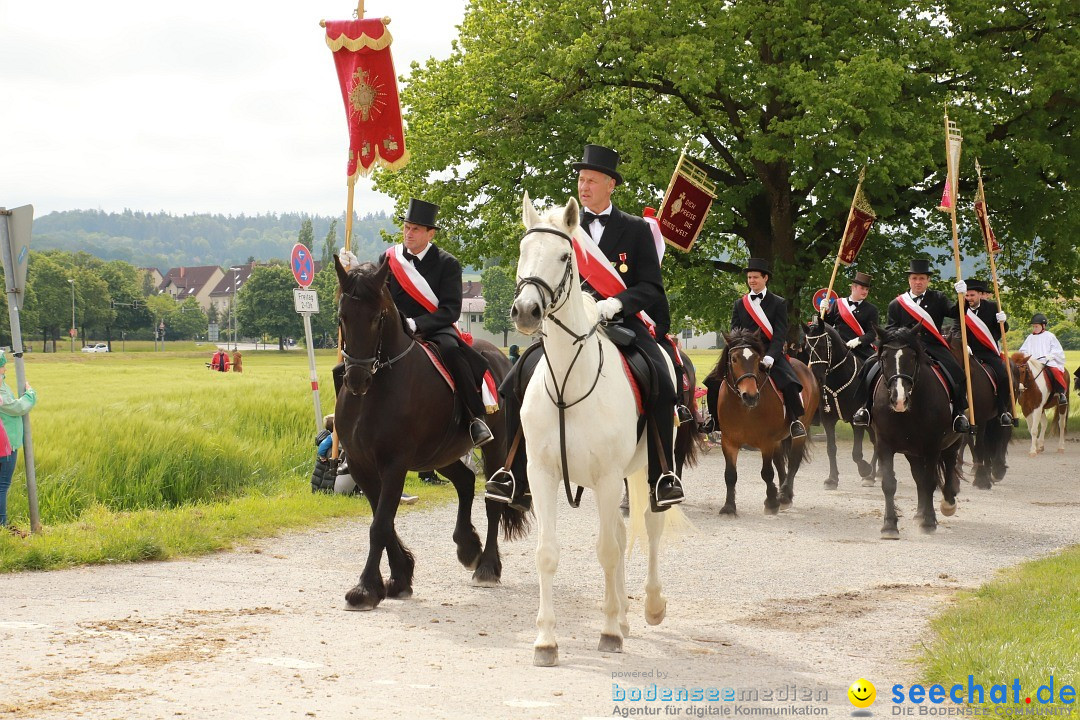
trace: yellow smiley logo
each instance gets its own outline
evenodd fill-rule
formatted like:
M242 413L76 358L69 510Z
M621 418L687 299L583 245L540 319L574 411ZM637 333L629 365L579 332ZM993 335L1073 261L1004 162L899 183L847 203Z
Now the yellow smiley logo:
M874 685L865 679L860 678L851 685L848 689L848 698L852 705L858 708L866 708L873 704L876 698L876 689Z

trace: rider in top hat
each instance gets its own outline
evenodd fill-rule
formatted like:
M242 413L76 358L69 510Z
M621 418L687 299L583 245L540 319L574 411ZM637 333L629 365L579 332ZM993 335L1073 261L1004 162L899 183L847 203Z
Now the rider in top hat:
M454 326L459 317L462 303L462 272L460 263L453 255L433 244L439 206L415 198L410 200L406 214L398 218L402 223L402 245L392 249L391 268L388 283L394 302L405 317L409 330L421 338L437 346L444 364L454 378L456 388L471 419L469 427L472 442L478 447L492 440L492 434L483 419L486 411L479 389L487 365L483 357L464 342ZM427 284L437 300L436 310L429 310L416 295L415 284L411 293L398 279L399 270L407 277L414 270Z
M874 327L879 324L879 312L877 307L866 299L871 288L872 276L862 272L856 272L851 281L849 298L837 300L824 318L827 323L833 326L849 348L865 362L875 354L872 344L875 338Z
M655 446L654 433L646 432L649 451L650 504L655 513L685 500L680 480L674 472L673 444L676 391L666 368L661 349L638 314L666 300L657 252L651 231L644 219L624 213L611 203L611 194L624 180L618 171L619 155L616 151L599 145L585 145L582 161L571 164L578 173L578 196L583 209L581 227L597 244L627 288L612 297L605 298L585 282L584 287L598 298L597 308L603 321L618 321L635 334L634 344L651 364L659 385L659 398L647 411L659 434L659 447ZM513 459L512 473L498 472L486 483L487 496L495 501L510 502L526 493L524 441ZM518 423L516 407L519 403L511 390L523 365L534 366L535 360L531 363L518 362L503 384L509 438L516 436ZM666 460L667 472L662 470L660 457Z
M991 300L983 299L987 289L986 283L977 279L969 279L966 283L967 288L964 303L968 318L967 340L972 356L992 369L995 377L997 406L1001 426L1008 427L1013 424L1013 417L1010 411L1011 397L1007 372L998 346L1001 336L1001 323L1005 323L1005 329L1008 330L1005 313L1000 311L996 303ZM949 311L948 316L959 320L959 304L954 302Z
M744 270L750 292L735 302L732 315L731 329L761 330L766 340L766 350L761 362L767 369L784 398L784 405L790 420L790 434L793 439L807 435L801 419L804 409L800 394L802 387L784 352L788 325L786 299L768 291L767 286L771 271L766 259L750 258Z
M956 432L971 432L972 428L965 415L968 406L966 388L966 376L948 346L938 339L944 317L948 314L950 306L949 298L939 291L928 289L932 272L929 259L912 259L909 265L908 276L909 292L902 293L890 303L887 313L887 328L908 328L921 327L920 335L927 354L941 367L945 370L951 381L953 406L955 413L953 428ZM868 393L867 405L856 412L852 419L852 424L866 426L869 422L869 406L872 402L872 393ZM961 279L954 286L958 293L967 292L966 284ZM873 381L871 377L868 382L871 389Z
M1035 313L1031 320L1032 333L1026 338L1019 351L1038 360L1046 365L1051 371L1047 373L1050 386L1051 395L1057 398L1058 405L1063 406L1068 403L1064 374L1065 355L1062 346L1054 334L1046 329L1049 320L1043 313Z

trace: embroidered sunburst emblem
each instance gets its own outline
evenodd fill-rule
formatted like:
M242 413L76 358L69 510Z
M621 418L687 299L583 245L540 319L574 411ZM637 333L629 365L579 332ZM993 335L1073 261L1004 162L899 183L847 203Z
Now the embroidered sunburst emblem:
M678 198L672 203L671 212L672 215L678 215L681 211L682 207L686 194L685 192L681 192Z
M376 76L365 70L357 70L353 75L354 84L349 93L349 100L354 113L359 113L363 122L369 121L373 111L377 113L386 104L383 98L385 94L382 90L382 84Z

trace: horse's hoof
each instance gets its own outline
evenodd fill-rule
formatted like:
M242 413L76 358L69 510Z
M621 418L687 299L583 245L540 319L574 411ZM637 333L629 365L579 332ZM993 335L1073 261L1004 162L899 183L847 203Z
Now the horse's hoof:
M1029 452L1029 457L1036 457L1037 453L1036 451L1031 451L1033 452Z
M480 565L474 572L470 581L472 585L476 587L491 588L498 587L501 583L501 567L492 567L488 565Z
M624 638L630 638L630 626L628 622L621 622L620 625L620 629Z
M534 665L540 667L554 667L558 665L558 651L557 646L538 646L534 648Z
M824 481L824 488L828 490L836 490L838 487L838 480L830 478Z
M1065 451L1064 448L1058 448L1056 452L1059 454L1064 454Z
M457 556L460 562L466 569L471 571L476 570L479 565L482 553L482 546L478 537L474 536L469 541L459 544L457 548Z
M940 503L940 509L941 513L945 516L950 517L954 515L957 507L955 502L951 502L951 503L944 499L942 499Z
M347 610L352 611L369 611L375 609L381 601L377 594L366 591L359 585L356 585L346 593Z
M623 637L606 634L601 634L598 646L598 652L621 653L623 649Z
M392 577L387 585L386 594L387 598L406 599L411 598L413 594L413 590L410 583Z
M977 479L973 481L973 487L978 489L987 490L992 489L993 483L989 481Z
M875 487L877 483L875 477L871 475L872 476L861 477L861 487Z
M897 540L900 538L900 534L897 528L893 527L883 527L881 531L881 539L888 540Z
M662 600L658 609L651 611L646 608L645 618L648 625L653 626L661 624L666 617L666 609L667 605L666 600Z
M932 534L936 532L937 526L936 522L932 524L924 524L920 525L920 530L925 534Z
M780 506L779 502L775 500L771 501L767 499L764 504L764 513L767 515L774 515L778 514Z
M730 504L726 504L720 509L719 514L722 515L729 515L734 517L737 514L735 505L732 503Z

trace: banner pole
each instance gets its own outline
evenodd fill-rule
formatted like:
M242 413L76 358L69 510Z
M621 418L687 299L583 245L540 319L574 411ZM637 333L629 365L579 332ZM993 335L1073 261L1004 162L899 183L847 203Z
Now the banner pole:
M945 115L947 175L946 182L949 186L951 193L950 213L954 259L957 282L962 281L962 272L958 239L958 226L956 213L958 186L958 168L953 168L950 147L950 134L947 107ZM971 426L975 427L974 406L967 338L966 301L964 294L957 292L961 335L961 351L966 379L968 406L968 418Z
M1015 408L1016 402L1011 360L1009 356L1007 344L1007 333L1004 321L999 323L1001 334L1002 349L1004 362L1007 372L1010 397L1010 412L1015 415ZM1000 298L999 283L996 268L995 253L990 244L990 236L984 232L984 239L989 257L995 299L997 303L999 311L1003 311L1003 306ZM986 217L986 230L990 231L988 209L981 174L981 167L976 157L976 165L979 189L979 193L983 200Z
M838 249L832 273L824 301L819 309L820 316L823 320L827 312L840 262L840 256L842 252L854 214L856 201L865 177L865 172L866 166L864 165L860 172L856 190L853 195L847 218L843 232L840 245Z

